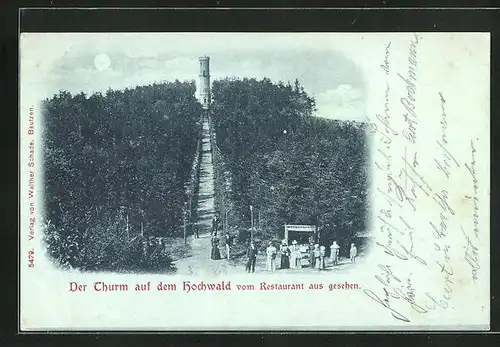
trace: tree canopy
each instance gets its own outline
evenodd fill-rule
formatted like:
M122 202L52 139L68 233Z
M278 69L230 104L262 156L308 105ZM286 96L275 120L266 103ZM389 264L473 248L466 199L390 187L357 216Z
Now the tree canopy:
M45 190L45 218L49 226L46 241L49 253L62 265L85 269L131 269L138 266L130 247L141 248L129 244L131 240L142 240L149 236L173 236L179 233L187 198L185 185L190 180L191 170L201 132L200 116L202 108L195 98L195 83L177 82L157 84L119 91L110 89L105 94L97 93L88 97L82 93L75 96L63 91L44 102L44 148L43 159Z
M246 230L250 225L250 204L260 213L261 219L260 237L264 240L283 237L284 224L316 224L320 231L320 242L326 244L334 239L345 244L352 241L357 232L365 231L367 214L367 145L365 141L365 129L363 123L336 121L314 117L315 102L304 90L298 80L293 84L273 83L268 79L259 80L247 78L215 81L213 87L212 117L218 146L220 150L224 167L231 181L230 200L234 204L232 220L237 221L239 230Z

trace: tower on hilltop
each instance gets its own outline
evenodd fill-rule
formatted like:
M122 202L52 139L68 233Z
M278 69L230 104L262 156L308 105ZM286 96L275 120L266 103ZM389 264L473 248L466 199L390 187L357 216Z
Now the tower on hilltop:
M200 88L199 95L201 104L204 109L208 109L211 101L210 82L210 72L209 67L210 57L204 56L199 58L200 64L200 75L199 73L200 81Z

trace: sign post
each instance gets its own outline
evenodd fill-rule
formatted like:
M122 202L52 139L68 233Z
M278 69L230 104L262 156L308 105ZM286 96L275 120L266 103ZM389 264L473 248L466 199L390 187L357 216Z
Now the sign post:
M310 233L316 233L316 226L314 225L289 225L285 224L285 233L284 238L287 242L288 244L289 235L289 231L307 232Z
M254 206L250 205L251 219L251 241L253 242L254 227L253 216L253 207Z

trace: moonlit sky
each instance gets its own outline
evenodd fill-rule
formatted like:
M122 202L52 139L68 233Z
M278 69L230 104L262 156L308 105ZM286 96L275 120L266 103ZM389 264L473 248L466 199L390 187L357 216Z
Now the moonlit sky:
M308 94L316 99L318 116L328 118L358 120L364 119L364 78L363 73L346 50L355 42L333 36L312 34L278 34L170 33L149 34L38 34L42 36L33 39L30 48L34 46L39 50L37 68L45 71L43 85L44 97L49 97L61 90L66 90L74 94L82 92L89 94L96 92L105 92L108 88L121 89L158 82L180 80L194 80L198 83L199 64L198 56L210 55L211 80L229 77L254 77L258 79L267 77L274 81L293 82L297 77Z

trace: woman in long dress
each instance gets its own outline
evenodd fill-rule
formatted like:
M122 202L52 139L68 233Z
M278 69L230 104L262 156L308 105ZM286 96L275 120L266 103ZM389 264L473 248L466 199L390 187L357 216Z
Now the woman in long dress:
M333 265L337 265L338 263L339 251L340 247L335 240L330 247L331 251L330 256L330 260Z
M293 240L290 249L290 268L293 269L298 269L299 267L297 263L297 248L298 250L297 241L295 240Z
M270 242L269 245L266 250L267 260L267 267L268 271L274 272L276 269L276 255L277 251L272 242Z
M219 242L219 241L217 237L213 237L212 240L212 244L211 259L216 260L222 259L221 258L221 256L220 251L218 246Z
M290 251L287 244L286 245L286 241L283 241L280 248L280 255L281 259L280 266L281 269L286 269L290 268Z
M319 247L320 255L320 264L319 268L320 270L324 270L325 268L325 253L326 247L322 245Z
M319 244L315 244L314 247L313 252L315 260L315 268L319 270L321 270L320 255L320 251Z

